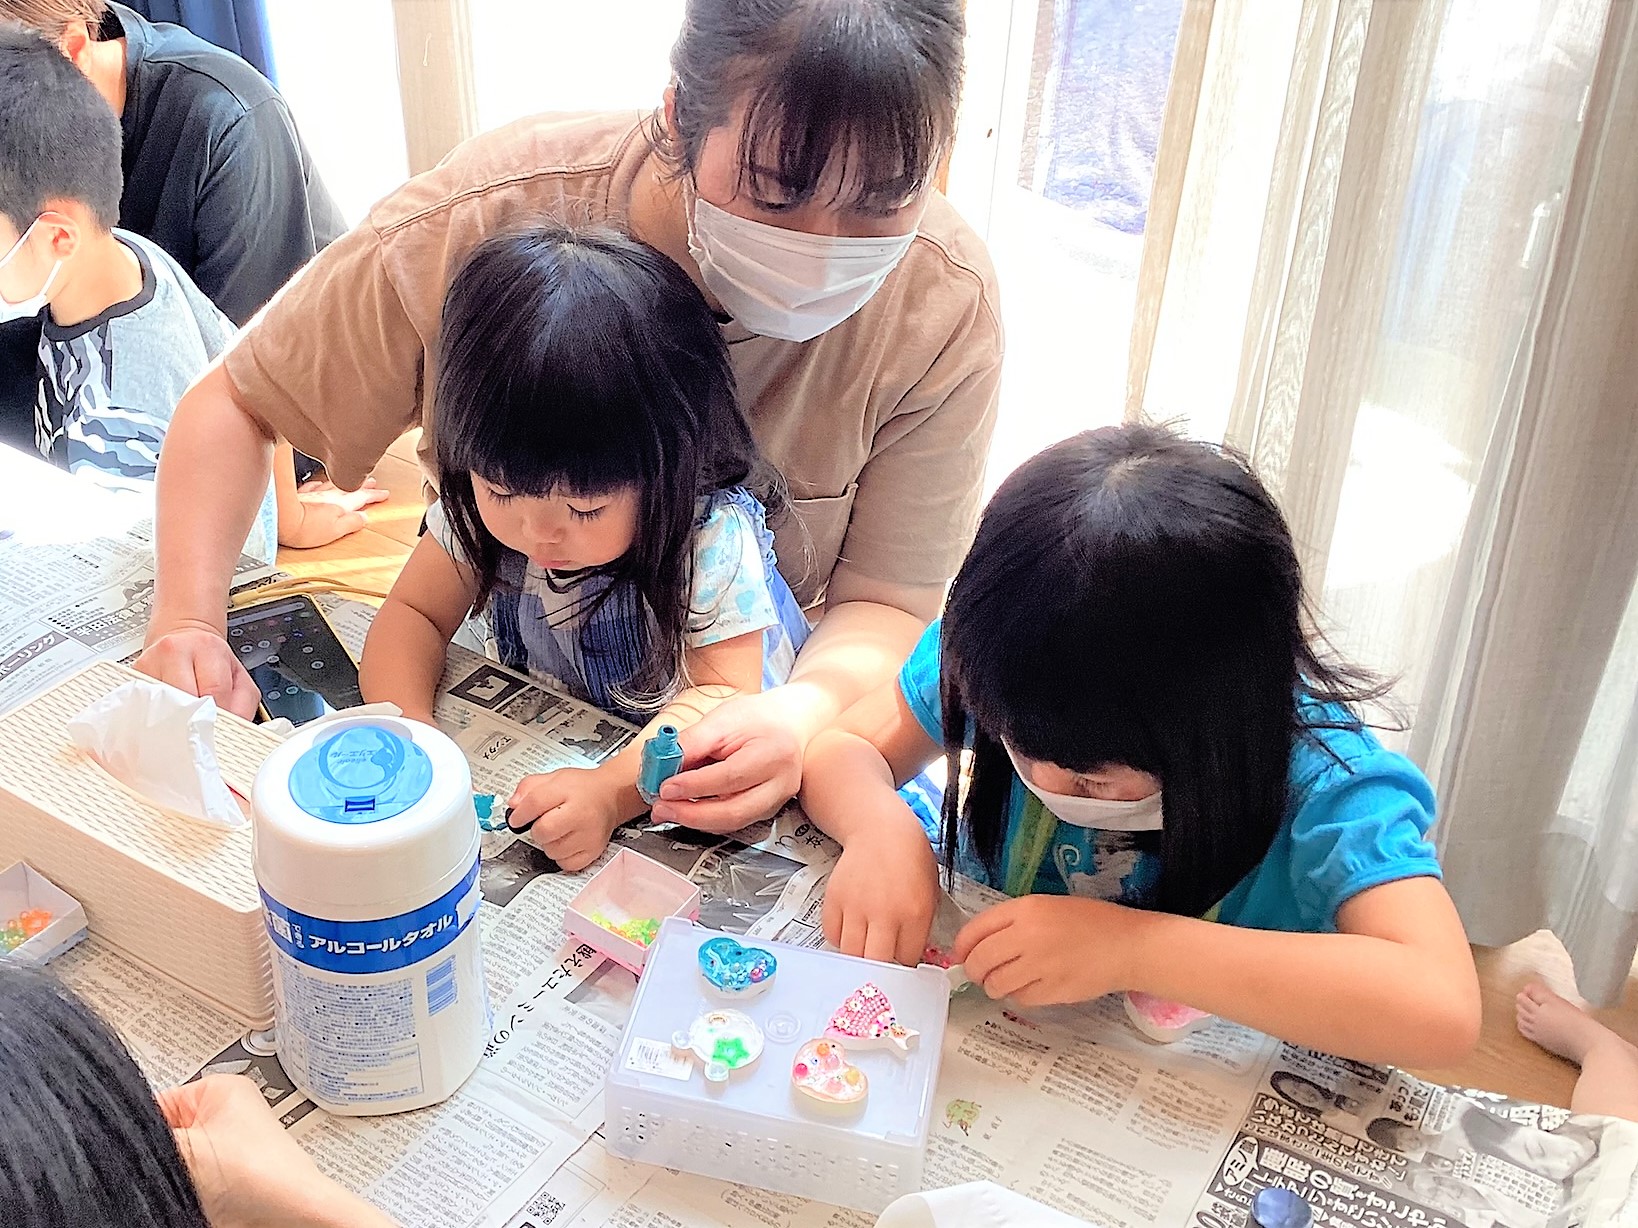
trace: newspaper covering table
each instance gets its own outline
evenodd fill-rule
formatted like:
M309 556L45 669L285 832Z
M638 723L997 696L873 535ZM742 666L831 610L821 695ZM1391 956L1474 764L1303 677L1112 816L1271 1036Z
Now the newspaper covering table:
M124 660L140 650L150 615L154 578L152 497L132 492L116 493L4 445L0 445L0 715L98 660ZM236 570L235 587L267 579L274 569L242 556Z
M1402 1073L1315 1054L1222 1021L1170 1047L1147 1043L1128 1025L1118 998L1044 1011L1016 1011L970 988L953 999L927 1156L928 1188L988 1178L1098 1225L1241 1228L1255 1191L1274 1185L1295 1189L1314 1206L1316 1224L1346 1228L1562 1228L1628 1224L1638 1157L1638 1126L1433 1086ZM91 940L56 964L66 979L121 1028L150 1078L161 1086L215 1070L247 1074L322 1169L414 1228L866 1228L872 1215L625 1162L606 1153L601 1136L603 1079L633 997L635 978L586 947L563 943L563 906L590 873L561 874L528 842L503 833L485 836L480 921L495 1028L476 1076L446 1104L396 1117L345 1120L320 1112L289 1084L270 1045ZM819 906L837 848L793 810L728 840L674 829L621 828L611 848L630 847L679 869L702 887L702 923L771 940L820 945ZM632 728L456 647L435 706L438 720L471 757L476 788L504 794L526 773L595 763L630 742ZM332 599L325 603L340 636L356 654L368 629L370 608ZM940 917L947 927L994 894L964 883Z

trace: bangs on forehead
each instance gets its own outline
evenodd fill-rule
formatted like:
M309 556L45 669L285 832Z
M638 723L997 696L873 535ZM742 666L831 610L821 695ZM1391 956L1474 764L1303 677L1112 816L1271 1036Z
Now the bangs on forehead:
M738 153L740 182L774 204L799 204L815 200L881 213L901 207L929 187L954 129L954 98L927 60L927 51L903 27L882 21L864 4L815 5L790 19L792 37L782 64L771 73L763 65L745 105Z

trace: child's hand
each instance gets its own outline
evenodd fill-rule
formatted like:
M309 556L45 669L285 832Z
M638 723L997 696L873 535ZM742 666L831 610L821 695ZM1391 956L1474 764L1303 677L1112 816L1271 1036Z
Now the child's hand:
M582 870L601 854L622 818L619 790L609 786L597 769L566 768L523 778L509 799L508 823L515 831L531 827L535 843L566 871Z
M1102 901L1067 896L1029 895L1003 902L981 913L959 931L952 956L974 983L980 984L991 998L1010 997L1020 1005L1034 1006L1085 1001L1130 987L1125 958L1133 946L1133 931L1144 915L1137 911Z
M924 952L938 902L938 869L931 845L913 819L885 825L850 839L829 879L823 903L823 927L827 941L846 954L915 966Z

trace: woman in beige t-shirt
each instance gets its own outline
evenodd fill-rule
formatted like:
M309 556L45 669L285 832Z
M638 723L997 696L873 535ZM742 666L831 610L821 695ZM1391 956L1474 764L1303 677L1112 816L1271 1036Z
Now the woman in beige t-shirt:
M222 640L226 584L277 434L324 462L339 487L357 486L397 435L419 424L428 487L436 489L434 375L439 309L452 274L482 237L541 219L621 223L688 271L720 313L744 410L762 450L786 477L795 513L777 531L779 565L802 603L824 611L787 685L718 706L684 737L689 769L668 783L655 817L727 831L771 813L796 792L805 742L863 692L890 678L934 613L972 534L995 409L1002 345L993 272L982 244L931 185L953 139L964 33L960 0L689 0L661 111L536 117L478 137L383 201L291 283L178 405L159 472L158 583L143 670L247 713L257 693Z

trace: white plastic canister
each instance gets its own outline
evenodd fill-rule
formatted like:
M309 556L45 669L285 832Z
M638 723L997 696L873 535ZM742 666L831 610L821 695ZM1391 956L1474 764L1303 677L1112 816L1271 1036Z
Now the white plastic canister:
M446 1099L471 1075L491 1030L478 929L480 832L474 811L469 765L456 743L430 726L389 717L338 718L299 730L266 759L253 789L254 864L272 946L280 1061L296 1087L324 1110L343 1115L387 1114L423 1107Z

